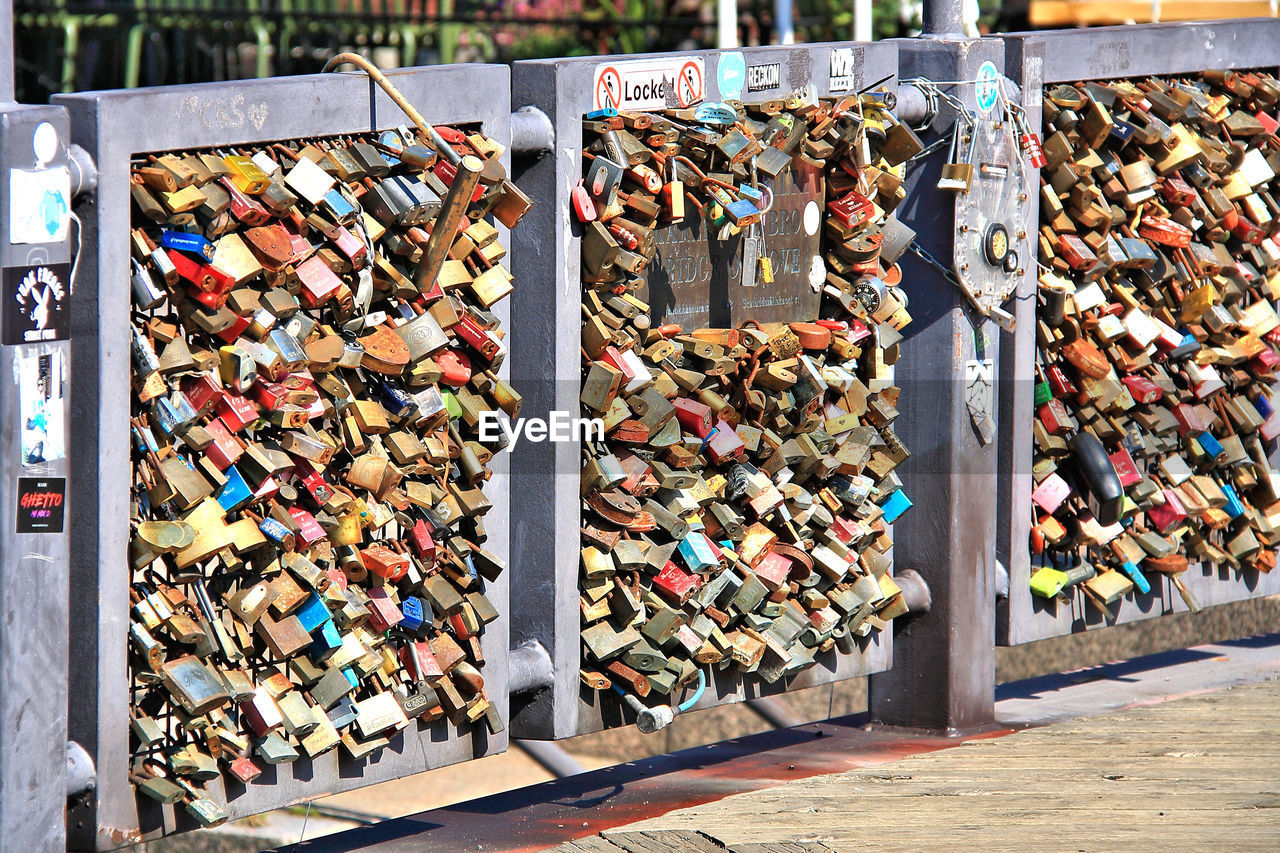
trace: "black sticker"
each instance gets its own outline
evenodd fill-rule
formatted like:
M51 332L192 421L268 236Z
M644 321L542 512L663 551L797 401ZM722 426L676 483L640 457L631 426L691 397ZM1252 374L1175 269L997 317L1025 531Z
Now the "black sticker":
M18 533L61 533L64 528L66 478L18 478L17 512L17 525L16 529Z
M68 298L70 264L60 263L5 268L3 272L3 293L0 297L0 315L3 319L2 342L7 345L33 343L67 339L69 334L69 317Z

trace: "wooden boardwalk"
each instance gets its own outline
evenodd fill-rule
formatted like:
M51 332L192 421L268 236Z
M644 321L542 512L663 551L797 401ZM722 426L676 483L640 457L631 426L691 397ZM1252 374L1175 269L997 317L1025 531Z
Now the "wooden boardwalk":
M827 853L831 851L1100 851L1280 851L1280 682L1271 681L1048 726L906 758L887 765L800 780L677 811L558 847L566 853L666 853L725 850L735 853Z

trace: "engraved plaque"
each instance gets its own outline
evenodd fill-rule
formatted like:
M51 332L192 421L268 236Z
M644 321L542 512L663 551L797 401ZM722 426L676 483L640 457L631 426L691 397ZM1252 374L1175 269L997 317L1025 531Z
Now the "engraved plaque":
M821 294L810 285L811 260L818 253L825 191L821 170L794 160L791 168L772 182L775 203L752 232L745 230L726 240L717 240L714 228L692 210L680 227L656 229L654 233L658 248L654 263L647 272L647 294L655 324L679 323L687 330L703 327L734 327L749 319L761 322L813 320L817 313ZM772 261L775 282L767 285L757 270L754 286L743 287L743 246L748 234L757 236L762 250Z

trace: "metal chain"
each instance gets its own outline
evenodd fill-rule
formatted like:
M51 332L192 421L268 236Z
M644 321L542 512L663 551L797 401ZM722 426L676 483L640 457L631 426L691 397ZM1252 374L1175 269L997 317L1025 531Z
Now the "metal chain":
M963 287L953 269L945 265L920 245L917 240L913 240L907 247L912 253L931 266L945 278L957 287Z

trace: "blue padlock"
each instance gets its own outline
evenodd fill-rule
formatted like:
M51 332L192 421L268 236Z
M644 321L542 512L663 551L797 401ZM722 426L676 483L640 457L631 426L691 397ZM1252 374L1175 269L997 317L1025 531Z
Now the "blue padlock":
M398 627L415 636L420 634L427 622L427 607L423 601L415 596L406 596L401 603L401 610L403 614L403 618Z
M1184 337L1179 345L1169 352L1167 357L1171 360L1179 360L1187 358L1193 355L1200 350L1201 346L1194 336L1188 332L1184 332Z
M379 137L379 143L387 148L391 149L398 152L402 150L404 145L403 141L398 131L394 130L385 130ZM401 161L396 157L387 151L381 150L380 154L390 167L394 167L399 165Z
M1119 119L1115 120L1110 132L1113 137L1122 145L1128 142L1132 137L1135 131L1134 126L1128 122Z
M1124 571L1136 586L1140 593L1144 594L1149 593L1151 588L1149 582L1141 571L1133 562L1127 560L1121 565Z
M1227 499L1227 505L1223 508L1229 517L1234 520L1244 514L1244 507L1233 487L1229 484L1224 484L1220 487L1223 494Z
M231 512L239 508L253 498L253 492L235 466L230 466L225 473L227 479L225 484L218 494L216 499L224 511Z
M1205 431L1196 437L1196 441L1204 452L1212 459L1217 459L1224 451L1223 447L1213 435L1209 431Z
M335 728L340 729L354 722L357 715L354 702L350 697L344 695L328 712L329 720Z
M198 234L166 230L161 234L161 245L165 248L201 256L204 260L212 261L214 254L214 247L206 238Z
M677 546L677 550L688 569L696 573L706 573L719 566L719 561L711 548L705 535L699 532L686 535Z
M337 188L332 188L321 198L320 207L339 224L345 224L353 220L356 215L356 209Z
M292 542L293 533L284 524L273 518L265 517L259 524L260 531L268 538L279 545L285 545Z
M297 617L303 628L309 633L313 632L332 618L330 612L316 592L311 592L304 604L292 614Z
M737 114L735 110L726 104L717 102L704 102L695 111L695 120L704 124L723 126L732 126L737 120Z
M314 662L319 663L326 660L342 647L342 637L333 622L329 620L321 623L319 627L313 634L313 641L308 648L308 655Z
M898 489L889 495L884 501L881 506L886 523L892 523L914 505L902 490Z

